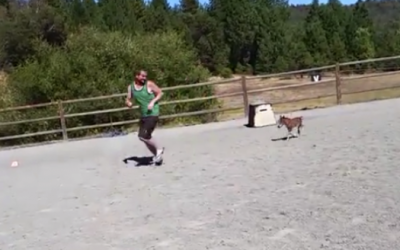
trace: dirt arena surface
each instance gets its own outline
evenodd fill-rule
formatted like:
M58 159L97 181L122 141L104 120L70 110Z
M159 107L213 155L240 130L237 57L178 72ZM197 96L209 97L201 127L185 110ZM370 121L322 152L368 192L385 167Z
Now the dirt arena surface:
M288 141L270 141L286 134L283 129L278 130L275 126L255 129L243 127L243 120L181 128L158 130L155 135L166 145L165 164L161 167L135 167L133 163L123 164L122 158L134 155L141 156L147 153L134 134L123 137L97 139L4 151L0 152L0 249L33 250L146 250L150 249L187 250L252 250L303 250L307 249L380 250L398 250L400 246L400 139L399 132L400 114L397 107L400 103L399 99L300 112L305 118L304 136ZM11 160L19 160L20 167L10 168Z

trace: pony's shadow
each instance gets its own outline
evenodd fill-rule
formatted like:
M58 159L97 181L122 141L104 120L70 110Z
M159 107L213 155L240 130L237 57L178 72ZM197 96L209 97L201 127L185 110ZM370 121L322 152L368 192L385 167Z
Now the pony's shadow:
M153 165L153 157L147 156L142 157L134 156L130 156L132 157L128 157L122 160L126 164L131 161L133 161L137 164L134 166L138 167L145 166L149 166Z
M298 138L298 136L291 135L289 138L286 136L278 138L272 139L270 140L273 141L285 141L289 139Z

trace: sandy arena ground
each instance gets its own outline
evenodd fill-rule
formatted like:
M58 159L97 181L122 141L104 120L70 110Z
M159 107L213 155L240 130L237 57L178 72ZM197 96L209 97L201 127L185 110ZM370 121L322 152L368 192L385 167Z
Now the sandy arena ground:
M303 250L307 249L380 250L400 250L400 113L398 109L400 99L301 112L305 118L304 136L290 141L270 141L286 134L284 130L278 130L275 126L256 129L244 128L243 120L181 128L158 130L155 135L166 145L165 164L161 167L135 167L134 163L123 164L121 160L127 156L147 154L145 148L138 141L135 134L122 137L97 139L4 151L0 152L0 249L33 250L140 250L156 249L179 250ZM20 167L10 169L10 161L19 159Z

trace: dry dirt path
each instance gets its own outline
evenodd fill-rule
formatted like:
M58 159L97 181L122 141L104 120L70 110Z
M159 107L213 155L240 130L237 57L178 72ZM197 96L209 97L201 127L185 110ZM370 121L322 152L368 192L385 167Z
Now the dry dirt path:
M134 163L126 165L121 161L125 156L146 154L145 149L133 134L123 137L88 140L4 151L0 152L0 250L145 250L149 249L186 250L303 250L307 249L380 250L398 250L400 246L400 113L397 107L400 103L399 99L300 112L305 118L304 136L294 140L272 142L271 139L285 135L285 131L272 127L250 129L243 126L243 120L181 128L157 130L156 135L166 145L165 164L161 167L134 167ZM10 168L9 164L14 158L20 161L19 168Z

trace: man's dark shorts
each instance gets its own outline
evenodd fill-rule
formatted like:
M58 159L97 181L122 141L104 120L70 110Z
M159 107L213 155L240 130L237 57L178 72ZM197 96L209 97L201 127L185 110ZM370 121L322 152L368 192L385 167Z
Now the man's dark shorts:
M152 134L158 123L159 117L157 116L145 116L147 117L142 117L139 122L139 128L138 137L143 139L148 140L152 138Z

